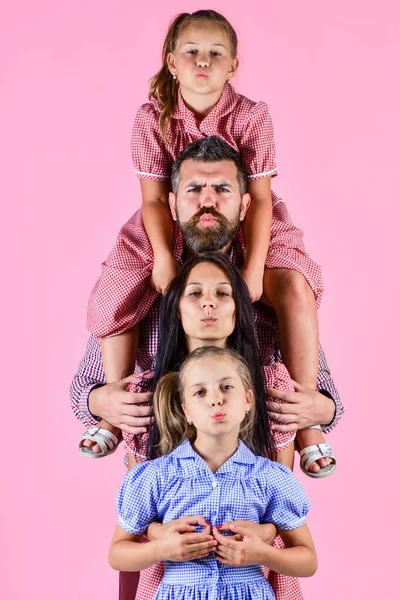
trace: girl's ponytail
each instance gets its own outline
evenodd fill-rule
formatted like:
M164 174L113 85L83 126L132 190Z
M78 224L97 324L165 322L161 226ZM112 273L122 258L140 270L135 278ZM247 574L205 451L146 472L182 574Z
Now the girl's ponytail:
M163 455L172 452L187 436L187 422L181 404L180 391L179 374L174 371L163 376L159 381L155 391L153 400L154 412L159 434L158 452Z
M162 137L166 143L168 139L167 131L169 122L176 109L178 85L177 80L173 78L169 70L167 62L168 54L173 52L175 48L182 24L187 18L191 16L190 13L181 13L174 19L169 28L163 45L162 58L162 67L158 73L150 80L149 99L153 99L158 100L162 107L162 110L159 119L159 124Z

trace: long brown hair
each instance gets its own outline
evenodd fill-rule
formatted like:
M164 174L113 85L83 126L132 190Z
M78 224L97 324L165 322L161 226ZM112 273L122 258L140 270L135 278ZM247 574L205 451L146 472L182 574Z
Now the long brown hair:
M256 404L254 400L254 389L249 368L244 358L236 351L231 348L223 348L212 346L203 346L190 353L184 361L179 372L172 372L167 374L160 379L156 388L153 401L154 405L154 412L160 435L159 449L160 454L166 454L172 452L180 443L186 439L194 442L196 438L196 430L194 426L188 424L182 408L184 401L184 382L185 372L189 364L196 360L209 357L216 359L228 360L234 364L246 393L251 392L253 401L250 409L240 427L239 438L251 447L253 429L256 419Z
M184 29L194 23L205 22L210 22L223 30L229 38L232 57L236 59L238 42L237 36L235 31L227 19L215 11L211 10L200 10L193 13L182 13L176 16L170 25L163 45L162 58L162 66L158 73L150 80L149 99L154 99L160 102L162 109L159 119L159 124L162 137L166 143L168 139L167 131L169 122L176 110L177 100L178 85L177 81L173 79L168 67L167 60L168 54L175 51L177 42Z

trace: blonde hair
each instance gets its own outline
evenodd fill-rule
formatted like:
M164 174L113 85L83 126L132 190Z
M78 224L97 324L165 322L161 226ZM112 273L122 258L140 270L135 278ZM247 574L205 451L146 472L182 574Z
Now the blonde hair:
M170 25L163 45L162 56L162 66L158 73L150 79L149 95L149 99L153 99L158 100L162 107L159 122L160 129L163 140L167 143L168 141L167 129L171 118L175 112L177 103L178 83L172 76L169 70L167 62L168 54L175 51L177 42L180 36L185 29L194 23L205 22L210 22L223 30L228 36L230 43L232 57L236 59L238 42L237 36L235 31L227 19L215 11L211 10L200 10L193 13L182 13L176 16Z
M168 454L187 438L193 443L196 438L196 430L194 426L188 424L182 407L183 399L185 371L191 362L205 358L225 359L233 362L246 393L251 392L254 400L254 390L249 368L244 358L236 351L230 348L223 348L212 346L205 346L195 350L188 355L182 365L180 372L171 372L161 378L158 383L153 398L154 412L160 435L160 441L158 447L160 454ZM252 432L256 419L255 401L251 407L240 427L239 438L251 447Z

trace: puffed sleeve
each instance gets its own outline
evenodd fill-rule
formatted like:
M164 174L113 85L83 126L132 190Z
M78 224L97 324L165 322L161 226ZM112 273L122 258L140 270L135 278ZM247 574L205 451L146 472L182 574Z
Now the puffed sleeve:
M293 474L290 469L278 463L274 463L270 462L270 467L268 471L266 487L267 499L267 508L262 521L266 523L274 523L279 529L286 530L290 530L298 528L306 523L306 516L310 507L310 502L301 484Z
M156 110L152 103L146 103L139 108L133 126L131 140L131 154L135 169L139 178L160 181L169 181L169 166L158 122L158 115Z
M142 534L152 522L157 520L157 506L160 493L157 472L157 461L149 461L138 464L129 471L117 495L117 499L118 525L125 530L133 534Z
M250 109L248 120L244 128L240 141L240 145L239 149L241 153L247 169L250 180L269 176L273 177L277 175L275 156L275 147L273 126L268 106L265 102L258 102Z

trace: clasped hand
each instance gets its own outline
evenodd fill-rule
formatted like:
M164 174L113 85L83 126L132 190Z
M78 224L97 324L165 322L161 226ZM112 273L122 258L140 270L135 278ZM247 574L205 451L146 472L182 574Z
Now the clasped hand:
M183 517L164 525L153 523L148 530L148 536L150 540L158 540L162 547L162 559L177 562L182 562L207 557L212 550L217 554L216 559L223 564L234 566L243 566L257 563L265 545L271 543L277 534L277 528L272 524L259 525L253 522L244 520L225 523L217 528L212 526L200 515L189 517ZM196 524L204 527L203 532L195 533ZM234 534L229 536L222 535L221 531L229 531Z

